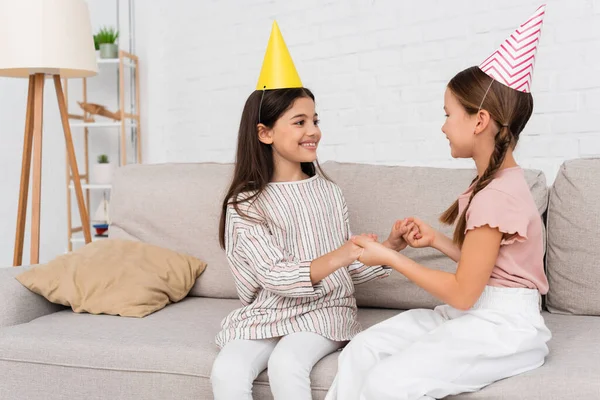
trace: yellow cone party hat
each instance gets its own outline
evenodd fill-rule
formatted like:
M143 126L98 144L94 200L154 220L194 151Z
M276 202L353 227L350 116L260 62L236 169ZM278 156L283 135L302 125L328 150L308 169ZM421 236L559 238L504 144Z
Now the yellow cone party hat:
M264 58L262 67L256 88L256 90L264 90L288 88L298 88L303 86L292 59L283 38L276 21L274 20L271 33Z

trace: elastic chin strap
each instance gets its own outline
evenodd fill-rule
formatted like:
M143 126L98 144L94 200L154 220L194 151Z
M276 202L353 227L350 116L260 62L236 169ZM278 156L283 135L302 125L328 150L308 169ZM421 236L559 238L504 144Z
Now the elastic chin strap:
M495 80L493 77L483 97L479 106L478 112L481 111L481 108L484 102L491 87Z
M494 79L493 77L486 91L485 92L478 109L477 114L481 111L482 106L492 85L494 83ZM474 151L475 143L475 139L473 139L472 146L472 154ZM473 132L474 136L475 136L475 131Z
M478 109L477 114L481 111L482 106L492 85L494 82L495 81L493 77L486 91L485 92Z
M260 125L261 121L261 114L262 104L264 97L264 95L266 90L266 86L264 86L263 89L260 102L259 105L258 118L258 122Z

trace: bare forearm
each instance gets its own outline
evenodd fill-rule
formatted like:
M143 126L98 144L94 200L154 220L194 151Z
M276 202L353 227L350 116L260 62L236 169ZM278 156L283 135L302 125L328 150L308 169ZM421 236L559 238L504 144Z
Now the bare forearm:
M445 235L440 232L436 232L436 235L432 245L432 247L441 252L450 258L454 261L458 263L461 255L461 251L459 247L449 238Z
M319 282L326 277L340 268L344 266L339 257L337 251L333 251L313 260L310 266L310 275L311 281L313 285Z
M398 252L402 250L403 250L406 246L405 242L403 247L401 244L395 244L391 242L389 241L391 240L386 240L381 244L384 246L390 249Z
M471 307L470 301L462 290L455 274L443 271L430 269L396 252L392 257L392 261L390 266L405 276L410 280L443 302L459 309L467 309Z

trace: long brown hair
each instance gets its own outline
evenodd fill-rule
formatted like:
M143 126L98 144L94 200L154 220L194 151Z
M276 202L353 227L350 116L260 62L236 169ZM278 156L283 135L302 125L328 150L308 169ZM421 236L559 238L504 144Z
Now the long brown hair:
M313 93L308 88L286 88L288 89L260 90L255 91L248 97L243 110L238 135L235 165L232 181L222 203L219 231L220 246L225 249L225 229L227 208L230 203L235 207L237 213L248 219L253 219L239 209L239 204L243 202L251 202L258 198L272 178L274 171L274 163L272 146L262 143L258 138L258 130L257 125L259 121L267 127L272 128L281 115L291 108L296 100L300 98L309 98L315 101ZM311 177L318 173L326 178L318 162L301 163L301 169L307 175ZM249 196L240 196L240 194L250 192Z
M491 118L500 128L495 137L495 146L487 167L483 174L473 180L474 186L467 205L462 214L458 216L459 208L458 199L440 217L440 222L451 225L459 218L454 233L453 241L461 247L465 239L466 211L473 197L491 182L502 165L509 147L514 149L519 139L520 134L531 116L533 109L533 99L531 93L524 93L510 88L492 79L475 65L460 72L449 81L448 88L470 116L479 112L480 107L489 112Z

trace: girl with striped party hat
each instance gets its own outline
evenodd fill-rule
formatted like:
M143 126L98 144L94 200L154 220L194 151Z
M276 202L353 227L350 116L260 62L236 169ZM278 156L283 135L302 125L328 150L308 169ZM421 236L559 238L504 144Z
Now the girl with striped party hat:
M224 320L215 341L221 350L213 366L211 378L215 400L251 400L253 381L267 367L272 394L276 400L311 399L310 372L315 363L328 354L334 352L359 332L354 286L390 275L390 268L382 266L369 267L357 261L362 249L350 241L349 215L341 189L325 177L318 164L316 153L321 136L314 94L302 84L278 27L274 22L256 90L248 97L242 114L238 137L236 163L232 181L223 202L220 226L220 242L225 251L243 307L230 313ZM402 235L410 226L397 222L385 244L392 252L407 247Z
M326 400L397 400L436 399L465 392L475 392L496 381L541 367L549 351L547 345L551 335L540 312L540 295L548 292L548 282L544 273L543 227L539 212L524 176L513 155L519 136L532 114L533 100L530 90L535 57L546 7L542 5L534 14L503 42L499 48L480 65L460 72L449 81L444 98L446 117L442 130L449 142L452 156L456 158L473 158L478 174L471 185L439 219L448 225L457 222L453 240L448 238L417 218L410 219L416 224L404 237L411 247L433 247L457 262L456 273L430 269L382 246L371 238L359 237L352 240L365 249L358 259L367 265L388 264L444 303L433 310L419 309L409 310L366 330L353 339L339 356L338 372Z

